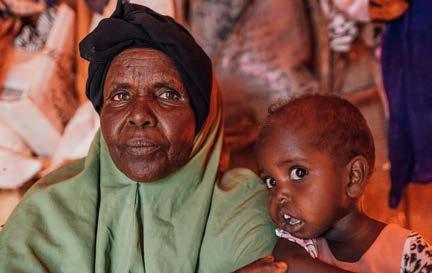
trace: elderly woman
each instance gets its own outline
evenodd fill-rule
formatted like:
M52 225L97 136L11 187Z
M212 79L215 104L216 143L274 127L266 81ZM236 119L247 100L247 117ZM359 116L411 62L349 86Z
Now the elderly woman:
M265 193L257 178L248 170L234 170L221 175L222 141L221 106L218 90L212 76L211 62L187 31L168 17L162 16L144 7L120 2L111 18L103 20L80 44L81 55L90 61L87 95L101 116L101 133L96 136L87 157L47 176L36 184L13 213L0 235L0 272L183 272L230 272L270 252L274 244L272 226L267 216Z

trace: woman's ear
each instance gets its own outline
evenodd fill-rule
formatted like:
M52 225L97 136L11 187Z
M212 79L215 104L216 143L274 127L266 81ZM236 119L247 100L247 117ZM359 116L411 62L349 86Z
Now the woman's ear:
M348 173L349 180L346 189L347 195L352 198L359 198L363 192L369 175L369 170L370 172L368 161L362 156L356 156L346 165Z

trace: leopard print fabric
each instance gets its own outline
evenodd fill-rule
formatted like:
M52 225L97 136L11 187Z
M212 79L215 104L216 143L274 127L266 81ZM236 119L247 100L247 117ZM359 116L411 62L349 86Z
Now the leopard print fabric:
M432 273L432 250L428 243L417 233L411 233L406 240L402 256L401 267L400 273Z

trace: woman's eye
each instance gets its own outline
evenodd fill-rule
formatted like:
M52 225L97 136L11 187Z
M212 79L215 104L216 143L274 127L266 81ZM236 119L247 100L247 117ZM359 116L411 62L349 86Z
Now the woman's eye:
M290 172L290 179L296 181L303 179L304 177L308 175L308 171L304 168L298 167L294 167L296 168L292 168Z
M158 97L164 100L172 100L177 101L181 99L181 95L176 91L168 89L162 89L160 93L159 92Z
M276 180L274 178L267 176L269 177L265 177L263 180L264 184L266 185L268 189L270 189L276 186Z
M115 94L112 98L113 101L117 101L117 102L129 100L130 98L130 94L127 92L119 92Z

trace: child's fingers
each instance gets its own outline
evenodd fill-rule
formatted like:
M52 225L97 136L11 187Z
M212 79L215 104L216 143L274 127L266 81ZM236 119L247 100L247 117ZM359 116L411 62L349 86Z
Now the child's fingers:
M388 8L374 7L369 7L369 14L371 19L374 20L383 20L388 21L396 19L401 16L402 16L405 11L407 10L408 6L407 4L401 4L399 5L395 5Z
M288 265L284 262L277 262L275 263L276 269L277 270L273 272L283 273L287 271L288 269Z
M288 267L288 265L284 262L275 262L273 256L266 256L236 271L235 273L283 273L287 271Z
M258 270L257 272L260 272L264 273L268 272L277 273L281 273L285 272L288 268L288 265L284 262L275 262L275 260L273 256L267 256L259 260L257 260L255 265Z
M396 1L392 2L386 3L381 3L380 2L381 6L370 6L369 9L369 14L372 20L383 20L387 21L396 19L402 15L407 9L409 5L406 1Z
M405 2L405 0L371 0L370 2L374 4L383 5L388 5L389 3L400 2Z
M274 256L270 255L266 256L256 261L259 262L273 262L274 260Z

